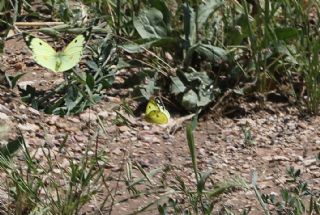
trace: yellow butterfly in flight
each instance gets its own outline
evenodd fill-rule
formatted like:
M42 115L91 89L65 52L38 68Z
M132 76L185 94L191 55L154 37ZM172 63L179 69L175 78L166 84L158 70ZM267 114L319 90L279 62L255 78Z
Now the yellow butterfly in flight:
M23 33L24 39L27 45L31 50L33 55L34 60L40 65L54 72L63 72L69 70L75 66L80 62L84 47L91 34L91 28L90 28L82 34L77 36L60 52L58 52L54 49L46 42L27 33Z
M170 114L165 108L161 100L158 98L151 97L147 105L145 113L145 118L147 122L158 124L166 124L168 123L170 118Z

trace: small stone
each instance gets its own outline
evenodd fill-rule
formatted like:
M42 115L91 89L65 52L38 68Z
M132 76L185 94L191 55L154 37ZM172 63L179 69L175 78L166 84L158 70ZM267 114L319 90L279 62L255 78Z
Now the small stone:
M93 113L81 113L83 114L79 114L81 115L79 116L82 121L86 122L95 121L97 120L97 116Z
M89 156L93 156L95 153L92 151L90 150L87 152Z
M290 159L284 156L279 155L275 155L272 160L273 161L290 161Z
M121 132L125 132L129 131L129 127L127 126L120 126L119 129Z
M114 133L118 131L118 127L114 125L110 126L109 125L106 129L107 133Z
M86 136L80 135L75 135L74 137L76 141L81 142L85 142L87 140Z
M315 162L318 161L314 158L306 160L303 161L303 162L306 167L308 167L317 163Z
M296 162L302 162L304 160L303 156L302 156L298 155L300 156L296 156L295 161Z
M118 147L111 152L116 155L120 155L123 154L122 149Z
M31 86L35 84L35 81L22 81L24 82L19 82L18 85L19 87L25 90L26 90L26 88L29 84Z
M57 121L59 117L59 116L53 115L55 116L51 116L49 119L48 117L47 123L50 125L54 125Z
M68 118L68 121L70 121L74 123L80 123L81 122L78 118L72 117L73 118Z
M109 117L109 113L106 111L102 111L98 113L98 116L102 118L103 119L108 119Z
M145 142L152 143L161 143L160 139L157 137L153 135L143 135L145 136L141 136L140 139L141 140Z
M53 172L57 174L61 174L61 169L57 168L55 168L54 167Z
M243 169L249 169L250 167L250 165L249 164L245 164L241 167L243 167Z
M300 122L298 123L298 127L299 127L303 129L307 129L307 127L306 123L302 122Z
M0 120L2 120L6 121L10 119L10 117L6 114L2 112L0 112Z
M27 123L25 124L18 124L18 128L24 131L33 131L33 132L40 129L39 128L38 126L34 124Z
M57 128L65 129L70 126L67 124L68 123L58 121L54 124L58 127Z
M29 107L28 110L35 115L40 116L40 112L37 110L33 108Z
M12 111L5 106L1 104L0 105L0 112L5 114L8 115L12 114Z
M271 161L273 159L272 156L263 156L262 159L266 161Z

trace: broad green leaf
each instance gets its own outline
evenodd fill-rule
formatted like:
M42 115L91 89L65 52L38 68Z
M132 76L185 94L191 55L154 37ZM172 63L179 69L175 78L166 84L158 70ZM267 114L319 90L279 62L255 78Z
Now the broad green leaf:
M195 48L195 51L204 56L207 57L210 61L222 63L220 62L227 61L227 54L226 50L223 49L219 47L214 46L207 44L201 44Z
M144 44L132 43L128 43L121 46L119 47L123 49L127 52L132 54L135 53L140 53L145 51L145 49L149 49L154 42L155 41L149 41L151 42L142 43Z
M206 107L209 103L213 101L215 93L216 92L213 85L213 80L208 76L206 72L198 72L194 69L190 67L188 70L177 70L177 77L171 77L172 82L173 82L171 86L171 90L177 97L182 106L187 110L192 111L196 111L200 108Z
M205 2L199 6L198 13L197 24L198 22L198 28L200 28L202 27L204 23L206 23L210 15L216 11L219 7L223 5L223 2L220 0L210 0Z
M144 87L140 89L140 92L143 97L147 99L148 99L153 95L154 95L155 88L156 88L155 84L155 80L153 79L149 79L147 84L143 86Z
M157 38L166 37L167 35L167 31L162 12L155 8L151 8L141 11L139 15L133 18L133 23L135 28L141 37L145 39L152 38Z
M151 39L145 40L140 41L142 40L137 41L137 43L128 43L121 46L120 47L129 53L140 53L145 51L145 49L149 49L153 47L157 47L173 49L177 45L178 41L178 39L177 38L169 37L164 37L159 39L155 39L149 40Z
M177 77L171 76L170 78L172 82L171 87L171 91L170 89L171 93L173 93L175 95L177 95L184 92L186 88L183 82Z
M207 44L197 43L189 49L184 60L184 63L185 67L189 66L192 58L195 52L202 56L206 57L208 60L216 63L220 63L226 61L227 61L227 51L219 47L213 46L209 44Z
M192 90L191 89L189 90L183 95L182 99L181 104L186 110L190 110L195 111L197 109L198 97L197 93L196 93Z
M209 104L212 100L211 96L213 96L212 92L208 94L203 94L203 92L199 92L200 96L198 96L197 108L198 107L203 107Z
M295 50L289 50L291 49L289 48L294 49L294 47L288 47L284 44L283 43L279 43L275 45L274 50L273 52L279 54L277 55L282 55L285 59L286 61L292 64L296 64L297 66L298 62L294 56L293 57L292 52L295 52Z

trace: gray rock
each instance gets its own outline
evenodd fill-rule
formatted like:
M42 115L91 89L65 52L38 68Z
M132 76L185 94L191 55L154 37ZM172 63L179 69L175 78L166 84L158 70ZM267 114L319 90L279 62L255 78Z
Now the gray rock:
M12 111L6 107L4 105L0 104L0 112L3 113L7 115L11 115L12 113Z

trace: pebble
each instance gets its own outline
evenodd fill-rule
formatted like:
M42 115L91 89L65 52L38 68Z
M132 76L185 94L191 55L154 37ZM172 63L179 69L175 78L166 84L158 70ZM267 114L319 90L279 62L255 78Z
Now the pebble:
M109 115L108 111L102 111L98 113L99 114L97 115L103 119L108 119L109 117Z
M97 120L97 117L95 113L85 112L86 113L81 113L80 116L79 116L81 120L85 122L91 122L89 121L94 122Z
M8 115L2 112L0 112L0 120L8 121L10 118Z
M127 126L120 126L119 128L120 132L127 132L131 129Z
M28 109L31 113L35 115L40 116L40 112L37 110L31 107L28 107Z
M279 155L275 155L272 160L275 161L289 161L291 160L287 157Z
M0 112L6 114L7 115L11 115L12 113L12 111L5 106L1 104L0 105Z
M85 142L87 139L87 137L82 135L75 135L74 137L76 141L81 142Z
M115 133L120 129L116 126L114 125L110 125L112 126L109 126L105 128L108 134L109 133Z
M118 147L112 151L113 154L118 155L122 155L123 153L122 149Z
M308 167L312 165L316 164L316 160L317 162L316 158L311 158L313 159L304 160L303 162L306 167Z
M38 126L34 124L27 123L25 124L18 124L18 128L23 131L26 131L30 132L30 131L34 132L38 130L39 130L39 126Z
M33 86L34 84L35 86L35 81L21 81L23 82L18 82L18 86L23 89L26 90L27 85Z
M49 117L48 117L46 121L49 125L53 125L58 122L57 121L59 118L59 116L54 115Z

